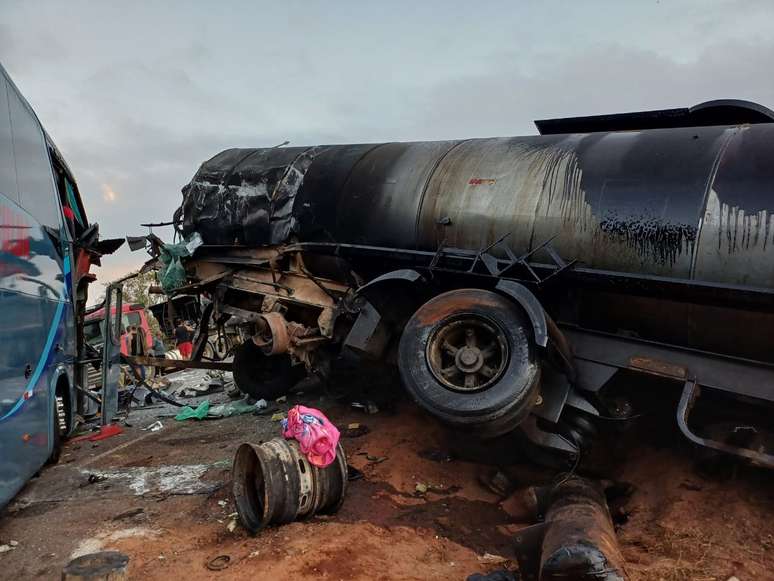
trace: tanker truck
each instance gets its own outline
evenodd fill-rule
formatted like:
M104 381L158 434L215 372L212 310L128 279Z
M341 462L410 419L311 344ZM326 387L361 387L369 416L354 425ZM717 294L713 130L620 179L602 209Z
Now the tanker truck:
M449 426L486 439L516 432L535 453L569 466L587 449L603 419L630 420L637 410L605 397L607 386L652 377L675 388L674 420L690 442L773 468L770 440L774 379L774 112L754 103L722 99L687 108L535 121L540 135L437 141L224 150L203 164L183 191L183 201L172 222L189 243L178 265L186 273L173 292L199 293L210 301L199 326L236 324L244 341L234 350L233 371L238 388L256 397L273 398L287 391L306 374L325 379L342 352L396 363L405 389L422 408Z

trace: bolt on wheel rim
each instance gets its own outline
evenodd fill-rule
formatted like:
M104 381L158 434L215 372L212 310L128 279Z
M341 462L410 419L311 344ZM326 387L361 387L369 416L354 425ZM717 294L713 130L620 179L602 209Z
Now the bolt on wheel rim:
M508 346L504 333L497 324L483 317L470 314L448 320L435 329L428 342L426 352L428 367L435 378L446 387L454 391L469 392L484 390L497 382L503 373L508 361Z

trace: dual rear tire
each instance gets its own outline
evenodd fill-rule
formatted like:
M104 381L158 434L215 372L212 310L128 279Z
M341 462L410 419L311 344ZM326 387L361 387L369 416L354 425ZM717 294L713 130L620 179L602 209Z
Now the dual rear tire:
M497 437L515 429L530 411L538 395L540 376L530 323L523 311L510 300L494 292L477 289L459 289L440 294L422 305L407 322L399 344L399 369L405 388L420 406L449 426L486 438Z

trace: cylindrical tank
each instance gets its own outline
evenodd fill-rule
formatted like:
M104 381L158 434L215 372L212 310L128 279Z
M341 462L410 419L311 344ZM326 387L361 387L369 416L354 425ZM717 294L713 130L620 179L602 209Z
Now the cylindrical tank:
M435 250L443 240L447 245L476 251L508 233L507 243L518 256L549 240L564 260L575 260L589 268L755 287L774 288L774 134L774 123L753 125L697 127L448 141L225 151L205 163L184 191L184 230L201 232L206 243L279 243L282 236L413 249Z

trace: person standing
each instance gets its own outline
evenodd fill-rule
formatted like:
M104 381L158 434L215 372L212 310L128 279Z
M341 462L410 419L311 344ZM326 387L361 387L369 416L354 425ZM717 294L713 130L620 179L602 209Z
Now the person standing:
M152 353L154 357L164 358L166 352L166 348L161 333L156 333L153 338Z
M174 335L177 347L180 352L182 359L190 359L192 352L192 343L193 333L192 329L185 324L181 319L177 319L175 323L176 327L175 328Z

